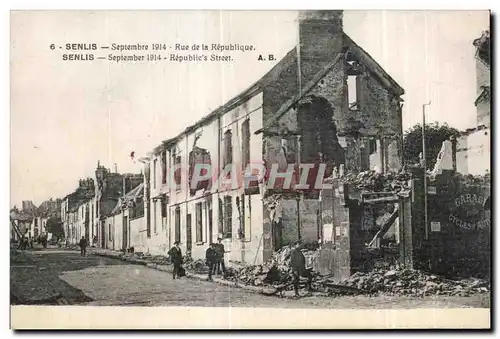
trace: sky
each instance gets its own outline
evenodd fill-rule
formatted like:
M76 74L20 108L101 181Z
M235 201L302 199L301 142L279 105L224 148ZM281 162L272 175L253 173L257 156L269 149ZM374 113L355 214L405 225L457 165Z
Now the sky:
M80 178L92 176L98 161L112 170L117 166L119 172L139 172L142 164L133 162L129 156L133 150L137 156L144 155L164 140L174 136L251 85L276 64L297 42L297 11L184 11L25 11L11 13L11 163L11 206L20 206L22 200L31 200L37 205L49 198L63 197L75 189ZM427 119L463 129L475 126L475 108L473 103L476 98L475 67L473 40L489 27L489 11L344 11L344 30L359 45L369 53L405 90L403 112L403 129L422 121L422 104L432 101L427 111ZM50 49L51 44L64 47L66 43L127 44L191 44L233 43L255 45L256 51L232 53L234 61L226 63L116 63L105 60L63 62L64 49ZM257 62L258 54L277 56L277 61ZM106 56L110 51L98 50L96 54Z

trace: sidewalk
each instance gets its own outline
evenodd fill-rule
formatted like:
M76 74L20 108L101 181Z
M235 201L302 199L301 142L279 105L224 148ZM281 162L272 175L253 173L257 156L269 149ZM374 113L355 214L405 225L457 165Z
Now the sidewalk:
M132 254L106 249L96 248L89 248L88 253L124 261L133 264L138 264L146 266L150 268L165 272L172 273L174 268L170 265L160 265L146 259L140 259L132 257ZM275 288L268 288L260 286L251 286L219 278L220 277L213 277L212 282L227 286L239 288L256 293L263 294L268 294L273 292ZM207 275L193 272L186 270L186 277L192 279L207 281Z

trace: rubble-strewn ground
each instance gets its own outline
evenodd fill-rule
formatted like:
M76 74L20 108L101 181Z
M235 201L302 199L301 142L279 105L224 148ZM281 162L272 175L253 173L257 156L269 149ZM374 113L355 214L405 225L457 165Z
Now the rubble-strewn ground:
M91 305L173 306L247 307L324 308L410 308L423 307L427 308L444 307L490 307L490 294L477 294L468 297L454 296L425 296L420 298L401 296L367 296L363 295L334 297L305 296L299 299L288 298L268 297L241 289L204 281L184 278L173 281L170 274L139 265L131 265L121 261L93 255L83 258L75 251L44 250L44 251L26 251L21 258L18 254L11 262L11 286L17 286L16 292L29 294L33 291L42 296L44 287L50 286L52 292L56 291L69 300L69 304ZM288 291L284 296L292 296ZM85 301L80 297L85 295Z

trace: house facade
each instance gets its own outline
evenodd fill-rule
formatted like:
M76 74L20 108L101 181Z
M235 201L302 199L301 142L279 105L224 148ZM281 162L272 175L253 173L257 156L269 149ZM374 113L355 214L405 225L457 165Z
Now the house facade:
M95 192L94 181L92 178L89 178L80 180L77 189L62 199L60 203L60 214L66 242L74 245L78 243L82 236L85 236L89 240L90 232L90 212L89 203L94 196Z
M482 175L490 172L491 162L491 132L490 128L491 110L491 85L490 62L490 36L489 31L484 31L480 37L474 40L473 44L476 51L475 57L476 67L476 77L477 97L475 101L476 111L476 126L465 131L457 140L457 171L464 174Z
M195 258L203 258L208 245L221 237L228 253L226 259L250 263L260 263L266 260L280 247L298 239L308 242L320 241L319 205L321 188L315 184L340 172L358 172L371 169L380 172L396 171L401 168L402 130L402 88L360 47L343 32L341 11L307 11L301 13L299 19L299 46L290 51L276 66L249 88L177 136L165 141L140 161L144 162L144 222L139 232L141 251L164 255L175 241L180 241L182 250Z

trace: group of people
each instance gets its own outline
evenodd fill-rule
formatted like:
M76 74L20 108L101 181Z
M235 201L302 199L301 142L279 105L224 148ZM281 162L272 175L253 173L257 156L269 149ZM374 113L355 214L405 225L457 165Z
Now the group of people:
M32 249L34 248L34 243L42 244L43 248L47 248L48 242L48 238L46 233L32 237L30 232L28 231L20 237L18 244L18 249L24 250L29 248Z
M208 280L212 282L212 276L215 274L225 274L226 271L224 261L224 257L225 249L222 243L222 238L218 237L218 243L211 243L208 248L206 252L206 264L209 269L208 276ZM185 275L185 271L182 266L183 260L182 252L180 248L180 241L174 242L174 247L171 248L168 253L173 265L173 279L177 279Z
M34 243L33 239L29 233L27 231L26 233L22 235L19 239L18 245L18 249L23 250L25 250L29 248L33 249L34 247Z
M290 266L293 279L292 282L294 288L295 296L299 296L300 278L302 277L307 278L307 287L310 292L312 289L312 281L313 277L310 269L306 269L306 259L302 251L302 245L300 241L297 241L292 248L290 259ZM226 270L224 260L225 249L221 238L219 237L216 243L210 243L209 247L206 251L206 258L205 262L208 267L208 281L213 281L212 276L216 274L225 274ZM182 268L183 260L182 252L180 248L180 242L176 241L173 248L169 250L168 254L170 257L173 264L173 279L177 279L185 275L183 266Z
M221 268L224 275L226 272L224 261L224 257L225 251L224 245L222 243L222 238L219 237L217 243L211 243L209 247L206 251L206 264L209 269L208 276L208 280L212 282L212 275L216 274L221 275Z

